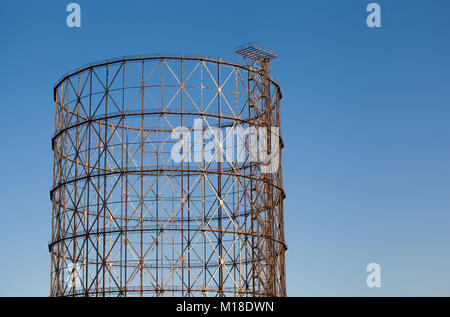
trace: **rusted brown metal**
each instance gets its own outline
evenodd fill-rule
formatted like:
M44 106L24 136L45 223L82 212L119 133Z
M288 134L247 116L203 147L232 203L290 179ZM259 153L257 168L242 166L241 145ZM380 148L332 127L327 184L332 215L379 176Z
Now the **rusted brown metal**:
M86 66L65 76L54 88L56 107L55 134L51 141L54 152L53 186L50 193L53 208L51 241L49 245L51 256L51 296L285 296L285 249L283 219L283 191L280 158L275 173L262 173L261 163L252 161L248 155L241 161L229 159L225 153L222 160L204 160L207 154L203 146L200 151L201 161L190 160L182 145L180 163L173 159L173 147L191 132L176 127L193 127L197 118L202 124L201 140L206 130L257 127L279 127L281 91L277 83L270 78L269 58L260 59L244 54L241 47L247 66L214 58L169 55L128 57ZM213 157L224 154L216 149ZM246 134L245 147L250 142ZM278 143L283 144L278 133Z

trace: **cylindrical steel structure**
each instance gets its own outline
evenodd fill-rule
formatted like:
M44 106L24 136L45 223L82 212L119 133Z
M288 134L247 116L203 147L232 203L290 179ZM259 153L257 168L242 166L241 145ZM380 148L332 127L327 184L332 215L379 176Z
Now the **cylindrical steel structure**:
M285 247L283 225L283 191L281 175L281 155L282 141L279 133L281 92L278 84L269 77L265 71L222 60L202 57L158 55L121 58L86 66L66 75L53 89L56 105L55 132L52 142L54 157L53 185L50 194L52 202L52 234L49 248L51 255L51 296L285 296Z

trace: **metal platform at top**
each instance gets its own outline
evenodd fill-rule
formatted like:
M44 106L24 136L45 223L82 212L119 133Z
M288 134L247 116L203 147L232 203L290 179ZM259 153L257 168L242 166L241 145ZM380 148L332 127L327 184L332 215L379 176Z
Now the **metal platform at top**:
M256 43L252 42L251 42L238 47L235 51L236 53L248 59L259 62L266 62L278 57L278 53L275 51L264 47Z

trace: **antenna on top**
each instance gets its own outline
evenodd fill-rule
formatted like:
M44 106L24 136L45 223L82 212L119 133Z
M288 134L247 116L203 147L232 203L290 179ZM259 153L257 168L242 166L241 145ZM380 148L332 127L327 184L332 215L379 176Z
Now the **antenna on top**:
M266 48L261 45L254 42L251 42L236 48L235 53L242 56L249 66L250 66L254 69L260 69L269 70L269 65L270 61L278 57L278 53L272 49Z

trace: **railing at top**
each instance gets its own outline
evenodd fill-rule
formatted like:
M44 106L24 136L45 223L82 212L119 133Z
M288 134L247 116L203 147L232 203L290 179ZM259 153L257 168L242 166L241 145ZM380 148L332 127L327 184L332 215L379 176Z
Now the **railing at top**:
M101 60L93 63L85 64L70 71L63 74L54 85L55 89L65 78L87 69L113 63L117 63L123 61L135 61L148 59L163 58L182 58L199 60L203 60L215 62L224 63L241 67L246 68L246 66L239 63L235 61L225 59L206 56L189 54L145 54L141 55L136 55L124 56L113 58Z

